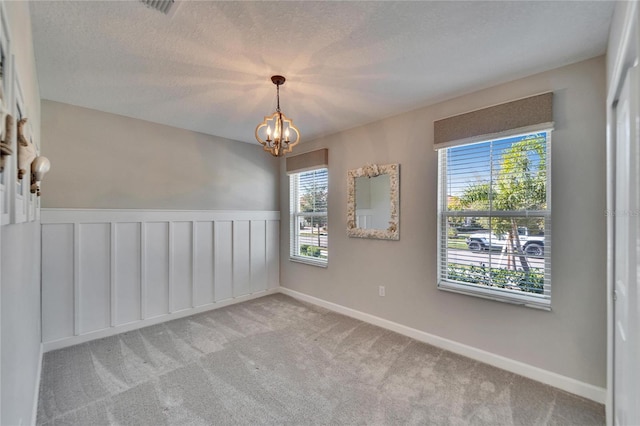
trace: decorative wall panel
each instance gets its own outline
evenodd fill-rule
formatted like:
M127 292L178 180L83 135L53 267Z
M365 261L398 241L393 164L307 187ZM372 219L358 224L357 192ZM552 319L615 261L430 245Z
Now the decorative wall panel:
M261 211L180 211L140 210L86 210L42 209L42 265L43 342L47 351L216 308L265 294L279 286L279 212Z

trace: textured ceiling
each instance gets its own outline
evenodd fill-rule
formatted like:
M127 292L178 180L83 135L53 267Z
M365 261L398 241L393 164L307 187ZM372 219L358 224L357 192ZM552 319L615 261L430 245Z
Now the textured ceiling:
M229 2L183 1L172 18L134 1L91 1L30 2L38 76L42 98L81 106L247 142L254 142L254 126L275 109L275 87L270 80L272 73L287 76L287 83L281 88L281 107L300 129L303 141L352 127L482 88L604 54L614 2L561 1L383 2Z

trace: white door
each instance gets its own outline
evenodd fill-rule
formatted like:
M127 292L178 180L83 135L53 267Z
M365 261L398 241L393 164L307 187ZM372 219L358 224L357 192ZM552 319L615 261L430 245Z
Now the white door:
M637 66L630 69L627 73L616 109L616 166L615 211L611 212L615 217L615 223L614 308L614 423L619 426L640 425L640 335L640 314L640 292L638 291L640 243L640 207L639 200L640 176L639 101L639 70Z

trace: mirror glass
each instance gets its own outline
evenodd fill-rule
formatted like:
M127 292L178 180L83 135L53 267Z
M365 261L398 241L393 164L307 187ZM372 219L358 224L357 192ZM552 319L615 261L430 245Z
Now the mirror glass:
M349 170L348 175L347 233L350 237L399 240L399 164L376 165L372 164L357 169Z
M385 174L370 178L365 176L356 178L356 227L364 229L376 229L385 230L388 228L390 220L390 176Z

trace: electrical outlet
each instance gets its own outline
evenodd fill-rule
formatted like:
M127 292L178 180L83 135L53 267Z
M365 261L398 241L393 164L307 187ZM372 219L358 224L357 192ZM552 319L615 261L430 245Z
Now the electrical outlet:
M385 286L379 286L379 296L384 297L385 295Z

